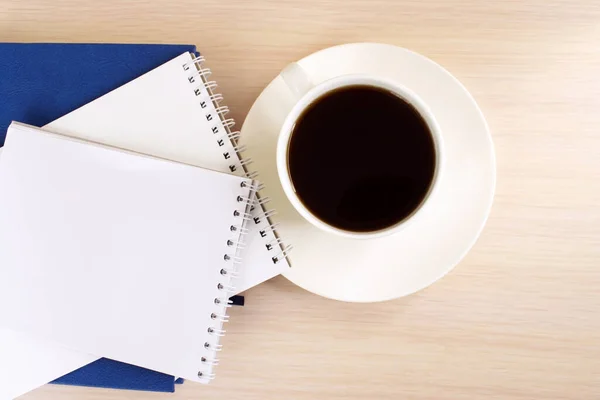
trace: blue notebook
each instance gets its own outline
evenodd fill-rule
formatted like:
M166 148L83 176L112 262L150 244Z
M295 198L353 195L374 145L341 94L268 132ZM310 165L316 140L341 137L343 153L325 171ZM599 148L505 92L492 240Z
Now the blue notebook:
M36 126L43 126L142 75L185 52L197 52L194 45L131 45L109 44L32 44L0 43L0 132L0 146L3 145L8 125L13 120ZM107 359L100 359L57 380L53 383L83 386L167 392L175 391L175 380L172 376Z

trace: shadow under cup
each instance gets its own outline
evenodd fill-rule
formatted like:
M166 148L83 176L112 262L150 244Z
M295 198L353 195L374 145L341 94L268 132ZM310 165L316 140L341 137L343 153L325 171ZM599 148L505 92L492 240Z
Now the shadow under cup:
M433 130L426 118L412 102L388 88L366 84L352 84L335 88L318 96L305 107L296 119L288 140L287 151L287 170L292 187L299 201L314 218L335 230L358 235L387 231L410 219L420 208L430 193L436 178L438 159L438 152Z

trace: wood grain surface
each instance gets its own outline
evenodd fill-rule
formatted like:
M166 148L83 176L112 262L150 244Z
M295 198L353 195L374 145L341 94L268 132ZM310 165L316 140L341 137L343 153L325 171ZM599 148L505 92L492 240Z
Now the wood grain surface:
M425 400L496 399L600 399L600 2L592 0L448 0L319 0L204 0L102 1L80 0L0 0L0 41L195 43L206 55L234 116L241 122L261 90L288 63L319 49L346 42L369 41L389 43L413 49L444 65L470 89L486 115L495 141L498 166L497 196L487 226L473 250L451 274L428 289L404 299L378 304L346 304L318 298L279 277L247 292L247 306L233 310L216 381L208 387L187 382L174 395L51 386L43 387L23 397L28 400L247 399L414 399Z

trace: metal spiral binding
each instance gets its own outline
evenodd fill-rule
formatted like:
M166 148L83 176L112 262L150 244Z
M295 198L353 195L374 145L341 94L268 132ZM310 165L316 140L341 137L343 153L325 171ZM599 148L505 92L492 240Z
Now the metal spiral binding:
M250 196L240 196L236 197L236 202L241 203L237 209L233 211L233 217L241 221L239 225L232 224L230 227L231 232L236 234L236 238L228 239L225 244L228 251L223 254L223 265L220 270L220 275L226 280L217 283L216 288L218 294L214 297L213 301L215 309L211 312L210 317L211 324L206 328L210 338L204 343L204 347L209 353L201 357L201 363L209 368L211 368L219 364L219 360L213 355L222 349L222 345L219 344L220 337L224 336L226 332L223 328L223 324L230 319L225 312L227 308L232 307L233 303L230 297L236 293L236 289L231 283L231 279L237 276L237 269L243 259L238 255L238 251L242 249L244 245L241 239L250 231L244 227L244 220L251 220L251 215L247 213L253 201L253 189L257 186L250 182L243 182L244 185L240 184L241 188L246 189L250 192ZM201 379L210 381L215 378L215 373L199 370L197 376Z
M251 171L247 168L253 161L248 158L242 158L239 154L245 150L245 146L238 146L238 142L241 132L232 130L236 123L233 118L224 118L231 110L226 106L222 106L223 96L215 91L218 85L215 81L209 81L208 78L211 74L211 69L204 66L206 59L202 56L198 56L189 62L183 65L183 69L188 72L188 81L193 85L193 92L199 97L199 104L202 109L207 108L207 101L212 102L214 106L214 111L205 113L205 118L210 121L216 118L220 119L225 132L221 132L218 127L213 127L212 131L218 146L223 147L231 145L233 149L228 151L224 148L222 154L225 160L233 161L228 166L230 172L235 173L241 170L248 179L256 179L259 174L255 171ZM274 214L264 209L264 205L269 202L270 198L262 198L256 193L256 202L250 211L254 211L255 207L260 207L265 211L258 216L258 220L267 219L269 227L263 230L264 234L271 231L277 240L278 237L269 218ZM275 256L271 258L276 264L282 257L286 257L290 249L285 247L280 240L272 243L269 251L276 251L277 246L281 251ZM209 96L201 96L204 88ZM236 153L239 157L232 157L232 151ZM255 190L260 192L262 186Z
M213 373L207 374L202 372L198 372L198 377L201 378L206 378L208 380L213 380L215 378L215 374Z
M282 259L288 257L289 254L293 248L293 246L291 245L289 245L285 247L284 248L280 253L273 257L272 258L273 262L276 264Z
M221 290L227 290L225 291L231 292L235 291L235 287L230 285L224 285L220 283L217 286L218 289Z
M220 107L216 107L215 111L222 117L230 112L229 107L225 106L218 106Z
M205 58L202 56L196 56L192 61L183 65L183 69L186 71L187 71L193 66L197 65L201 65L205 62Z
M226 143L232 143L237 140L240 136L240 132L238 131L236 132L230 133L226 135L224 135L217 139L217 143L220 147L225 146ZM239 152L243 150L235 150Z
M262 237L266 237L266 235L267 233L275 231L280 224L281 223L272 223L267 227L260 231L259 232Z
M205 341L204 346L206 349L211 349L214 351L221 351L222 349L222 345L218 344L214 345L212 345L208 342L206 342Z
M241 241L237 241L229 240L228 239L227 244L230 247L236 247L239 249L244 249L246 246L245 242Z
M217 88L218 85L216 81L206 81L204 84L205 88L212 91L212 90Z
M283 241L279 238L275 238L275 239L265 244L265 248L266 246L267 250L271 250L276 246L282 247L284 245Z
M244 167L245 166L247 166L253 163L253 160L249 158L245 158L247 159L243 159L240 161L240 165Z
M239 153L243 152L247 150L247 145L236 145L235 147L234 145L234 150L238 153Z
M241 202L250 203L252 202L252 200L251 198L239 195L237 197L237 202Z
M226 254L225 256L224 254L224 261L230 261L232 264L237 265L241 264L242 260L242 258L241 257L231 256Z
M253 180L257 178L259 174L258 173L257 171L246 172L247 179L248 178Z
M231 225L230 227L230 231L234 232L239 230L241 233L242 234L247 234L249 231L250 230L239 225Z
M275 210L270 210L264 213L263 213L262 217L267 218L269 218L277 214L277 211ZM259 217L254 217L257 218Z
M222 122L223 126L227 129L232 127L235 125L235 121L233 118L223 119Z
M223 101L223 97L222 94L213 94L209 96L209 98L214 104L218 105Z
M264 218L268 221L273 216L277 214L278 213L274 210L270 210L262 213L258 215L253 217L252 220L257 225L261 223ZM274 224L269 225L273 227ZM260 232L263 232L262 229ZM275 229L271 229L272 231ZM262 233L261 234L262 237Z
M203 77L205 77L205 78L212 74L212 71L208 68L200 68L193 74L195 75Z
M234 211L234 216L239 217L246 221L250 221L253 219L251 214L249 213L239 213L241 212L237 211L238 210Z
M215 336L222 337L225 335L225 330L210 328L210 326L207 330L208 333Z
M212 359L210 360L205 357L201 357L201 360L202 362L212 366L216 366L218 365L220 360L218 359Z
M241 136L241 132L240 131L237 131L230 133L226 136L233 141L237 141L240 137Z
M272 198L268 197L260 198L257 197L257 199L254 204L250 208L250 212L252 212L255 210L256 206L259 206L264 207L264 205L270 202ZM269 217L270 216L266 214L271 210L267 211L263 211L259 216L258 214L259 217L264 216L262 217L266 216L269 223L270 223Z
M214 320L215 320L221 323L229 322L229 316L225 315L220 315L215 313L211 313L211 319Z
M220 306L227 308L229 308L233 306L233 301L228 298L218 298L218 297L214 299L214 304Z
M263 189L264 187L265 186L261 183L257 184L248 184L247 182L243 182L239 185L243 188L245 188L247 187L254 191L259 191Z
M232 269L224 268L223 267L220 271L220 274L224 276L228 276L232 278L238 278L239 276L238 272Z

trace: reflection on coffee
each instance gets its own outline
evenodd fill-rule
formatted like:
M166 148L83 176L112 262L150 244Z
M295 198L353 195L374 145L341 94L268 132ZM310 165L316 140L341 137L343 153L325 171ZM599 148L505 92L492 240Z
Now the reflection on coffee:
M288 164L290 177L297 195L306 208L316 217L325 223L342 230L361 233L378 231L395 225L410 216L420 205L428 194L434 178L436 161L435 145L427 123L412 105L388 90L366 85L356 85L339 88L325 94L309 105L299 117L292 131L288 152Z

